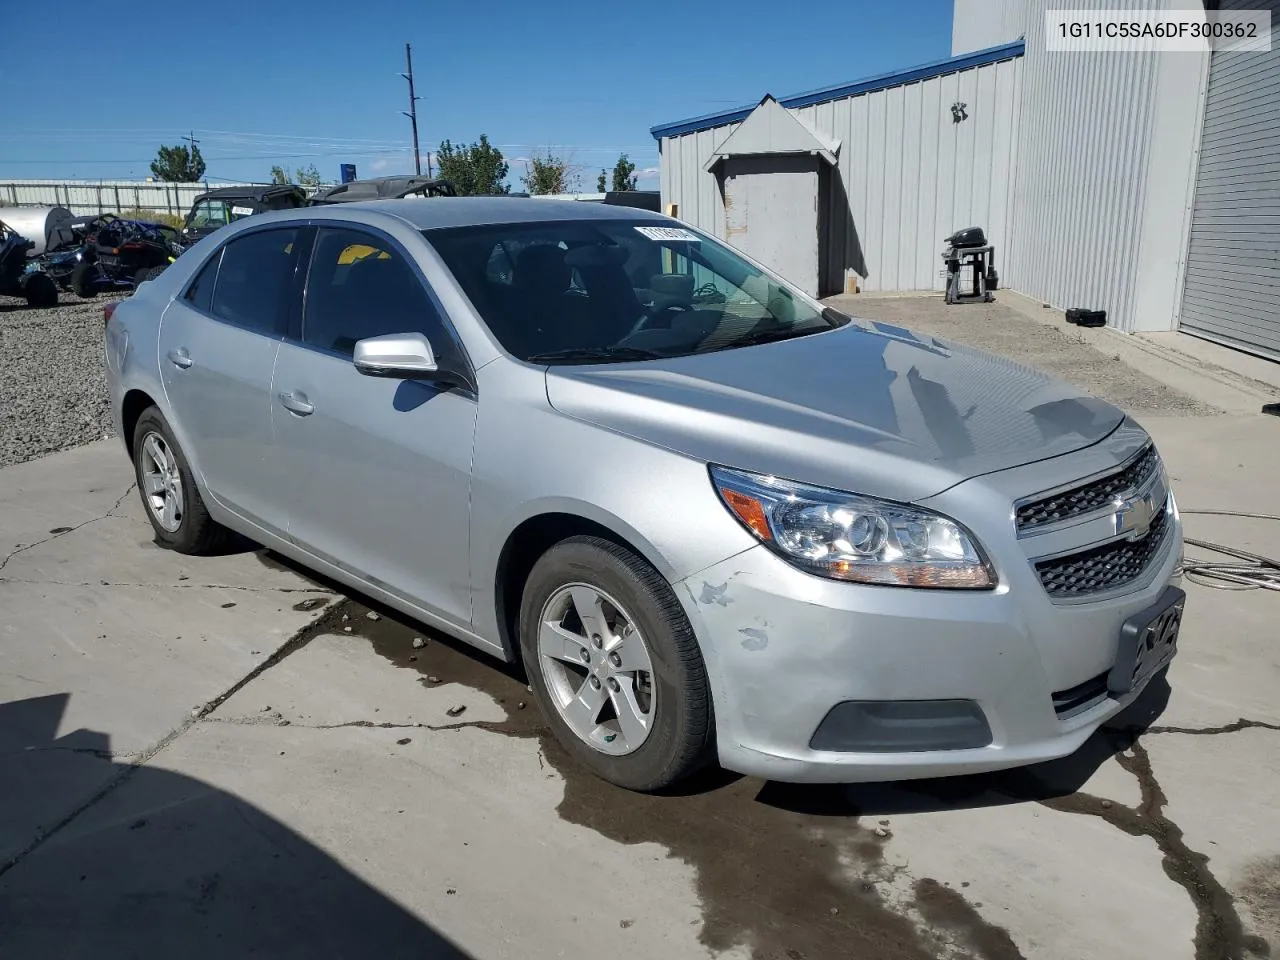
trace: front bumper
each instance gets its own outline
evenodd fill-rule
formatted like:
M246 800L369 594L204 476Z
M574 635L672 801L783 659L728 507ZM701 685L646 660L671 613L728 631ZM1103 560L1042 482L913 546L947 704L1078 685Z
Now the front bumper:
M1175 514L1174 527L1140 587L1118 598L1068 605L1052 604L1028 567L990 592L930 591L832 582L797 570L765 548L758 546L677 583L677 593L701 642L713 692L720 760L724 767L745 774L793 782L863 782L978 773L1061 758L1077 750L1097 727L1138 697L1140 688L1117 700L1104 694L1080 712L1055 711L1053 696L1106 673L1115 660L1123 621L1155 603L1167 585L1176 581L1182 532ZM813 736L833 708L848 701L973 701L990 727L989 745L964 749L853 752L813 749Z

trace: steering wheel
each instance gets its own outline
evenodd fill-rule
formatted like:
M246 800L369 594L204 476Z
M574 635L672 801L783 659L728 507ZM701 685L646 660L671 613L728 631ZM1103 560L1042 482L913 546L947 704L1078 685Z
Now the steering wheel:
M628 336L633 335L647 328L654 320L668 312L687 312L693 309L691 305L675 302L671 302L658 307L651 307L643 313L630 330Z

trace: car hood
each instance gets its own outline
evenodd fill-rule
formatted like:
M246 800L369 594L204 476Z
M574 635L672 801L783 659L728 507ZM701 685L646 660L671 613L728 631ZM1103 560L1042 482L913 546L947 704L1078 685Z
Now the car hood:
M1064 454L1094 444L1114 431L1125 417L1118 409L1034 370L987 353L885 324L855 321L832 331L772 343L664 360L608 365L549 367L547 374L548 401L563 414L705 461L897 500L922 500L968 478Z

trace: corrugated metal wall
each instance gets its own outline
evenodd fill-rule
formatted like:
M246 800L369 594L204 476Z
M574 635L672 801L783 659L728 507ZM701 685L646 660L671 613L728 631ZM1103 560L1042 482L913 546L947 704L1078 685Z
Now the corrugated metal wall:
M1059 307L1080 306L1107 309L1110 324L1124 330L1134 330L1134 276L1141 246L1158 56L1155 52L1089 52L1051 53L1045 51L1045 3L1041 0L1028 15L1012 248L1008 260L1008 285ZM1147 9L1161 5L1151 0L1072 0L1072 8ZM1182 204L1184 197L1170 197L1168 202Z
M1180 326L1189 332L1280 360L1280 50L1267 53L1214 52L1210 68ZM1280 26L1280 3L1271 0L1273 30ZM1224 9L1256 8L1258 0L1224 5Z
M15 205L63 206L78 214L93 214L137 209L183 216L188 212L196 196L218 187L240 185L228 183L164 183L133 181L17 180L0 180L0 201Z
M956 56L1015 41L1025 36L1030 6L1027 0L955 0L953 11L952 46L951 55Z
M1001 258L1009 248L1021 57L932 78L799 108L792 111L818 133L839 140L837 188L831 191L832 242L828 244L824 274L828 282L858 260L858 246L867 272L863 290L943 289L941 253L943 238L954 230L975 224L983 226ZM664 203L678 203L680 218L723 238L724 211L716 180L702 169L714 150L737 125L733 124L661 140L661 190ZM954 124L950 106L965 102L968 119Z

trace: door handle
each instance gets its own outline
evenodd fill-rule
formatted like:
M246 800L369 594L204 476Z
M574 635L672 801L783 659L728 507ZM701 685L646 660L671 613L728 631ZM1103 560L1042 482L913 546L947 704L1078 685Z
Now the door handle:
M189 368L193 365L193 361L190 357L185 347L179 347L168 352L168 359L176 366L183 369Z
M291 412L300 416L306 416L314 412L314 405L307 401L305 394L298 392L296 393L279 393L279 400L284 407Z

